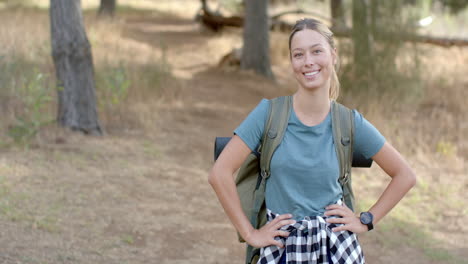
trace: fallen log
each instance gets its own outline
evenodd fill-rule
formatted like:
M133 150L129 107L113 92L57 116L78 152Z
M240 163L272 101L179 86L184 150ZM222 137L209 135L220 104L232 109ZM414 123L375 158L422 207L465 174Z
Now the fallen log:
M197 16L198 20L206 27L210 29L215 32L221 31L224 26L238 27L243 27L244 18L239 16L235 16L225 17L219 13L216 13L210 10L205 0L201 0L202 5L198 15Z
M243 23L244 21L242 17L237 16L225 17L218 15L208 14L204 13L200 18L201 18L201 23L208 28L216 32L220 31L224 27L228 26L235 27L243 27Z

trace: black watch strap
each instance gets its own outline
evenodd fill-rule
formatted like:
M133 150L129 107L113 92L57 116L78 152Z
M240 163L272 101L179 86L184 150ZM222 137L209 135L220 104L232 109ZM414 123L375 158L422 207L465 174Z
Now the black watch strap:
M372 213L368 212L362 212L360 215L360 219L361 223L367 226L368 227L368 231L370 231L374 228L373 223L373 217Z

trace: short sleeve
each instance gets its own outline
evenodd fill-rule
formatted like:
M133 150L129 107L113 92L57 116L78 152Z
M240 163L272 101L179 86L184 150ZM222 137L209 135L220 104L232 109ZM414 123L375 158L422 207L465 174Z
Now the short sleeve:
M266 99L262 99L260 103L256 106L238 127L234 130L234 134L239 136L249 148L253 151L257 149L261 139L263 132L268 113L269 106L270 102Z
M386 140L382 134L367 120L362 116L362 114L355 110L353 110L355 121L355 127L353 151L361 154L368 159L372 157L380 151L384 144Z

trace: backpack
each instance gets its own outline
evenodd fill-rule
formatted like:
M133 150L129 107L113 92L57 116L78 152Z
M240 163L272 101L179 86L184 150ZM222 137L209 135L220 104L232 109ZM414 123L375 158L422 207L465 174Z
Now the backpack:
M274 152L281 142L287 127L291 109L292 101L292 96L284 96L271 99L270 103L267 121L265 126L260 145L257 150L250 153L240 168L235 181L243 211L249 219L253 227L257 229L266 224L267 220L266 216L265 193L266 182L270 174L270 164L272 156ZM352 111L346 107L332 100L331 106L333 138L338 159L340 166L340 172L339 181L343 191L343 198L344 202L350 209L354 211L354 196L351 184L351 169L352 165L356 167L370 167L372 160L366 159L362 156L354 155L352 150L354 129L354 117ZM260 253L260 249L247 245L246 264L254 263L258 260ZM217 138L215 144L215 161L224 146L231 138ZM242 237L238 234L239 242L245 242Z

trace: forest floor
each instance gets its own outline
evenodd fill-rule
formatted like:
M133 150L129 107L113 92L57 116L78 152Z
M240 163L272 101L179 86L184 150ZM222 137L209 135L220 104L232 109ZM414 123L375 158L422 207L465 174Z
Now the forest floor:
M245 246L237 242L236 234L207 181L208 172L213 163L213 145L215 136L230 136L232 131L260 100L290 93L296 86L288 74L287 64L274 63L273 68L277 78L277 83L234 68L217 66L220 58L241 41L240 31L232 29L219 34L203 31L193 19L175 15L166 10L118 12L119 20L108 25L100 25L89 13L87 23L97 68L106 60L98 52L110 50L107 56L120 58L124 63L133 62L133 73L141 70L140 65L148 65L147 55L166 66L169 77L156 81L163 91L147 92L129 91L130 99L104 111L101 118L106 134L101 137L87 136L64 130L53 125L44 128L27 148L15 145L3 146L0 153L0 263L116 263L243 263ZM467 157L463 149L458 150L461 155L441 155L414 144L413 149L404 145L409 141L394 139L395 145L402 148L420 178L420 183L411 193L375 230L359 237L368 263L424 264L429 263L468 263L467 195L463 190L468 186L465 164ZM408 125L418 115L403 108L392 117L379 115L384 111L376 111L376 104L360 109L390 140L394 134L411 135L410 126L402 131L397 127ZM389 181L375 164L371 170L356 170L354 183L362 209L370 205ZM48 26L47 10L34 10L33 20ZM416 127L427 134L438 130L430 125ZM460 73L459 83L468 84L466 77ZM453 122L467 122L455 115ZM118 40L119 52L112 48ZM130 89L139 90L138 85L131 85ZM8 12L0 10L5 15L21 11ZM427 118L437 118L438 112ZM427 102L420 110L428 108Z

